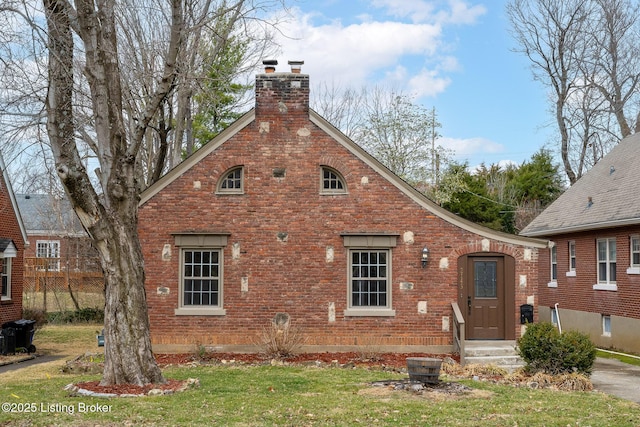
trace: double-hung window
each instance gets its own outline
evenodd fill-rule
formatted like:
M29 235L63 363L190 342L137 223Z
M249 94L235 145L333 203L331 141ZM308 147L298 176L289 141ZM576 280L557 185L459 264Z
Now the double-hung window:
M348 298L345 316L394 316L395 312L392 307L392 248L396 246L397 235L343 235L344 242L348 255Z
M0 300L11 300L12 296L12 285L11 281L12 275L11 268L12 270L12 258L17 257L17 250L11 239L0 239Z
M550 251L550 282L548 283L548 287L557 287L557 267L558 269L557 260L557 246L552 241L553 246L551 246Z
M597 260L598 264L597 273L598 284L594 285L594 289L607 290L617 290L616 279L616 239L614 238L597 239Z
M60 242L53 240L38 240L36 243L36 257L38 258L38 262L37 266L38 270L56 271L60 271Z
M176 246L180 247L179 298L178 308L174 311L176 315L226 315L223 305L223 250L227 243L227 234L180 234L175 236Z
M11 258L5 257L0 258L1 264L0 276L1 284L1 290L0 299L7 300L11 299Z
M568 270L566 274L566 276L575 276L576 274L576 246L575 241L569 241L568 244L568 256L569 261Z
M635 235L630 237L630 266L627 270L627 274L640 274L640 236Z

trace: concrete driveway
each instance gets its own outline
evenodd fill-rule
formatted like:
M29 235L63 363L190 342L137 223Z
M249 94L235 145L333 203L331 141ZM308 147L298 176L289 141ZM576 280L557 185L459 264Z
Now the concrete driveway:
M629 365L614 359L596 358L591 377L592 384L596 390L622 398L640 404L640 366Z

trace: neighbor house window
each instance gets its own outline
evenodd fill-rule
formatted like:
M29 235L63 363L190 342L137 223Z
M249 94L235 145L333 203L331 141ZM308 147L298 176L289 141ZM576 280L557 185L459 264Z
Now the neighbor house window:
M36 243L36 256L38 259L37 270L60 271L60 242L51 240L38 240Z
M602 335L605 336L610 337L611 335L611 317L608 315L602 315Z
M348 309L344 311L346 316L394 316L395 312L392 308L391 264L392 248L396 246L397 235L374 235L370 236L362 235L360 236L344 236L345 245L348 249Z
M569 261L568 270L566 274L566 276L575 276L576 274L576 248L575 241L569 241L568 244L568 256Z
M548 283L548 287L557 287L557 246L552 242L553 246L551 246L550 251L550 282Z
M551 311L551 322L554 326L558 327L558 313L556 308L552 306Z
M597 276L598 284L594 286L594 289L613 290L617 290L616 281L616 238L609 238L605 239L597 239L597 257L598 265Z
M321 193L326 194L342 194L346 193L346 186L344 180L340 174L336 171L328 167L322 167L321 182Z
M227 234L181 234L175 236L176 246L180 246L179 298L179 306L175 311L175 315L226 315L223 305L223 248L227 243Z
M242 194L244 191L244 172L243 167L235 167L225 173L219 182L217 188L217 193L230 194Z
M5 257L0 258L1 262L0 278L1 280L1 290L0 299L5 300L11 299L11 258Z
M635 274L640 274L640 236L631 236L630 241L630 252L631 250L630 259L630 266Z

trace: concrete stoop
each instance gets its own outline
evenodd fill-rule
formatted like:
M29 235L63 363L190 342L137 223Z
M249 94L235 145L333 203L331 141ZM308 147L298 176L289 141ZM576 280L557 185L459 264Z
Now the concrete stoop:
M474 364L495 365L505 369L511 372L525 365L524 361L518 356L516 349L516 343L514 340L508 341L486 340L474 340L465 342L465 365Z

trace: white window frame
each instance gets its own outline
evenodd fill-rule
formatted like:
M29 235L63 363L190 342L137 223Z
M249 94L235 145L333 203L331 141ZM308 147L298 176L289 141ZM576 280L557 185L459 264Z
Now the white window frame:
M596 254L597 284L593 285L593 290L600 290L617 291L617 284L615 279L617 279L617 255L616 238L602 238L596 240ZM601 245L605 245L605 255L602 259L600 249ZM601 266L606 265L605 277L601 277ZM612 279L612 271L616 276L616 277Z
M566 277L576 277L576 267L577 263L576 250L576 245L575 241L568 241L568 270L566 273Z
M213 233L211 234L178 234L174 235L176 245L180 250L178 282L178 306L174 311L174 315L193 315L216 316L223 316L227 314L224 308L224 247L227 245L228 233ZM218 274L216 277L218 281L218 301L216 305L184 305L185 261L185 253L189 251L197 251L218 252Z
M550 262L549 266L550 270L550 282L546 285L549 287L557 287L557 267L558 269L557 260L557 246L553 241L550 249Z
M384 317L392 317L396 314L393 308L392 290L393 286L392 281L392 265L393 249L397 243L397 235L343 235L344 245L347 249L347 308L344 312L344 316L361 316ZM383 306L354 306L352 303L353 299L353 274L352 257L355 252L382 252L386 253L386 304Z
M602 315L602 336L609 337L613 336L612 335L611 330L611 316L609 315Z
M36 258L45 258L47 259L46 263L41 265L38 262L37 267L38 270L56 271L60 271L60 240L36 240Z
M223 173L222 176L218 182L216 189L216 194L244 194L245 171L243 166L234 166ZM239 179L240 188L236 187L230 188L227 187L228 182L232 181L234 182ZM230 176L235 174L239 174L239 177L234 176Z
M12 259L11 257L0 254L0 263L2 267L0 274L0 300L5 301L10 301L12 293L11 284L11 269ZM2 286L3 281L7 285ZM2 291L4 287L4 293Z
M630 266L627 270L627 274L640 274L640 235L631 235L629 240L630 248ZM636 258L634 261L634 257Z
M333 168L326 166L321 166L320 177L320 194L327 195L334 195L347 194L347 189L346 182L343 177L338 171ZM331 188L331 183L336 183L336 188ZM324 185L328 182L330 184L328 188ZM330 174L328 178L325 177L326 174Z

